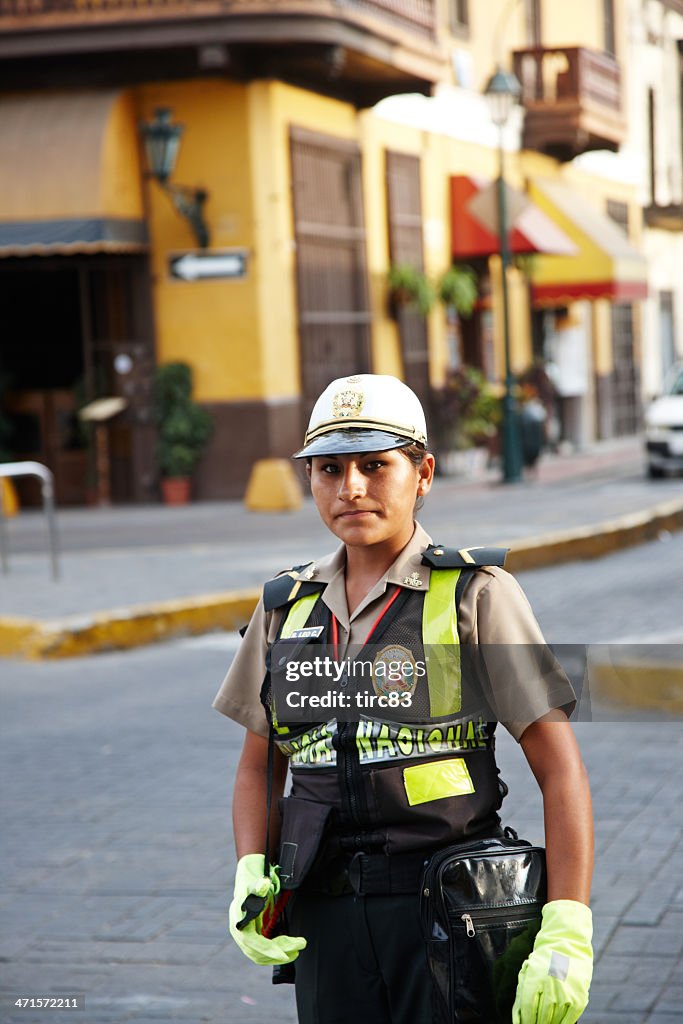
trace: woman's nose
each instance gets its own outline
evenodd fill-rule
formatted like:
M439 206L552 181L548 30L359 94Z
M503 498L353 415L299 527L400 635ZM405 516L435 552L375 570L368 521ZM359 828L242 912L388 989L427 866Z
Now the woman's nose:
M357 466L351 464L346 466L340 478L338 495L341 500L348 500L359 497L365 492L365 483L364 476Z

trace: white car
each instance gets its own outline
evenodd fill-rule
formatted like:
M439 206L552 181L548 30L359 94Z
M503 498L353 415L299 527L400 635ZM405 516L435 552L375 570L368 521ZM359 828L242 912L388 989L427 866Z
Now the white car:
M683 363L677 363L667 376L666 384L663 395L652 402L645 414L645 432L648 475L653 478L663 477L668 470L683 470Z

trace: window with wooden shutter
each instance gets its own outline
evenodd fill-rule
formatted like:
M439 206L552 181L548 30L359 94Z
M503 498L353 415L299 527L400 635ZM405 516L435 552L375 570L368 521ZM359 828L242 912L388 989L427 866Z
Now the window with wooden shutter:
M421 194L420 161L418 157L407 154L386 151L386 171L390 261L392 265L408 264L420 270L424 270ZM429 404L429 366L427 324L424 316L410 307L402 306L397 310L397 317L403 364L404 380L418 395L427 410Z

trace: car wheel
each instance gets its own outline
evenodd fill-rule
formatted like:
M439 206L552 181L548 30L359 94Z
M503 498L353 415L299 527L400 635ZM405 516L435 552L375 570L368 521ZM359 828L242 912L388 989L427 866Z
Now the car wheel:
M647 468L647 474L650 479L662 479L665 475L665 470L661 467L654 465L650 463Z

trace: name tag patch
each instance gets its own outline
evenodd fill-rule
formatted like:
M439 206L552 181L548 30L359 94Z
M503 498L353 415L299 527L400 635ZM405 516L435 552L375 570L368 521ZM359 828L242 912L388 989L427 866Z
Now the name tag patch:
M324 625L312 627L306 627L294 630L289 636L294 639L315 639L320 637L324 630Z

